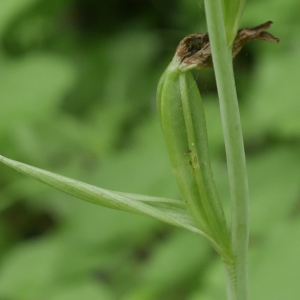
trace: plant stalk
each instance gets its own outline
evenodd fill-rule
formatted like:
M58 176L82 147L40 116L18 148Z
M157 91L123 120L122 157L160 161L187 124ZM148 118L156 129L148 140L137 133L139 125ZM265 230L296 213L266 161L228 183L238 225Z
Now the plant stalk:
M232 52L231 45L227 44L221 0L204 0L209 37L212 51L212 56L218 91L227 161L231 199L231 227L232 249L233 256L235 261L233 265L225 264L227 290L228 300L248 300L248 273L247 269L248 259L249 219L249 207L248 184L245 155L239 111L232 62Z

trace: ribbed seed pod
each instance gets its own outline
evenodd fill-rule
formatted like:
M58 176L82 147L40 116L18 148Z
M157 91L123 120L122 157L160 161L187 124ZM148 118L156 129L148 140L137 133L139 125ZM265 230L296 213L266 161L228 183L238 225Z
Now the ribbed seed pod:
M189 35L180 42L173 59L159 81L157 92L157 105L162 127L173 169L182 197L193 219L225 261L232 262L232 254L230 246L230 238L227 230L225 218L222 206L217 193L212 174L208 152L208 143L205 116L200 94L190 70L195 68L201 69L213 66L209 37L207 33ZM238 31L232 46L232 57L234 58L245 44L252 40L264 40L278 43L279 39L265 31L273 24L269 21L252 28L245 28Z
M183 199L192 217L202 231L214 241L213 245L225 260L231 261L230 240L226 225L223 209L218 197L212 174L208 152L208 144L205 115L200 94L193 76L190 71L180 71L180 59L176 55L162 76L158 85L157 94L157 106L160 117L162 130L165 138L173 170L175 176Z

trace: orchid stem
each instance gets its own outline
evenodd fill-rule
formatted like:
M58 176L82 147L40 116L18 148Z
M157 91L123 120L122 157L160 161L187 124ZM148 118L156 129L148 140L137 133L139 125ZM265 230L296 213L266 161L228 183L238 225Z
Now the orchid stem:
M229 265L225 263L227 291L228 300L248 300L248 276L247 265L249 229L248 214L249 208L248 184L245 155L239 110L232 63L232 46L227 44L221 0L205 0L205 9L210 42L212 50L212 55L218 91L224 138L227 160L231 200L231 227L232 251L234 259L234 265Z

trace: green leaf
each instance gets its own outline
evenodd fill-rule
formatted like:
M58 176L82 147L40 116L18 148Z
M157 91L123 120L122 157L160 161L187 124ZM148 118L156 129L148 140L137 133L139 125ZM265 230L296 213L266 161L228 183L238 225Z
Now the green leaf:
M0 75L1 87L1 97L6 100L1 104L0 119L0 134L6 133L16 127L25 127L24 124L30 121L44 121L50 118L60 104L60 100L70 88L74 82L75 74L72 64L67 59L63 59L53 55L43 54L44 55L27 56L21 59L17 62L6 60L1 63Z
M109 208L146 215L156 218L164 222L180 227L184 228L201 235L209 239L214 245L214 241L199 229L194 222L182 201L178 200L156 197L118 192L107 190L94 186L44 170L0 156L0 161L10 167L26 175L28 175L42 182L63 192L76 197L85 201L100 205Z
M241 17L243 13L246 0L222 0L222 6L225 26L227 39L227 45L231 45L234 40L239 27Z
M1 1L0 6L0 35L2 36L8 25L12 22L13 22L14 18L23 11L24 11L37 2L39 2L36 0L12 0L8 1Z
M300 261L299 251L300 247L300 242L299 238L300 230L300 225L299 218L292 220L285 220L280 222L276 222L269 232L265 235L261 235L261 241L254 247L250 257L250 269L252 276L250 293L253 299L285 299L294 300L298 299L300 291L299 283L300 269L298 268Z

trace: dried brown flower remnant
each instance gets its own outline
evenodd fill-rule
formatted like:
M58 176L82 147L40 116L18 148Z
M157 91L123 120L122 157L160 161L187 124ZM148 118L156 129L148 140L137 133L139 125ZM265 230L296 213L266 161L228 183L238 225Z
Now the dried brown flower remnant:
M177 48L176 53L177 56L180 60L180 68L183 70L194 68L201 69L209 67L213 67L211 50L208 33L203 34L193 34L186 37L182 40ZM233 44L232 51L232 57L234 58L239 52L246 43L252 40L264 40L278 43L280 40L264 30L268 29L272 25L273 21L269 21L256 27L250 28L246 28L239 30Z

